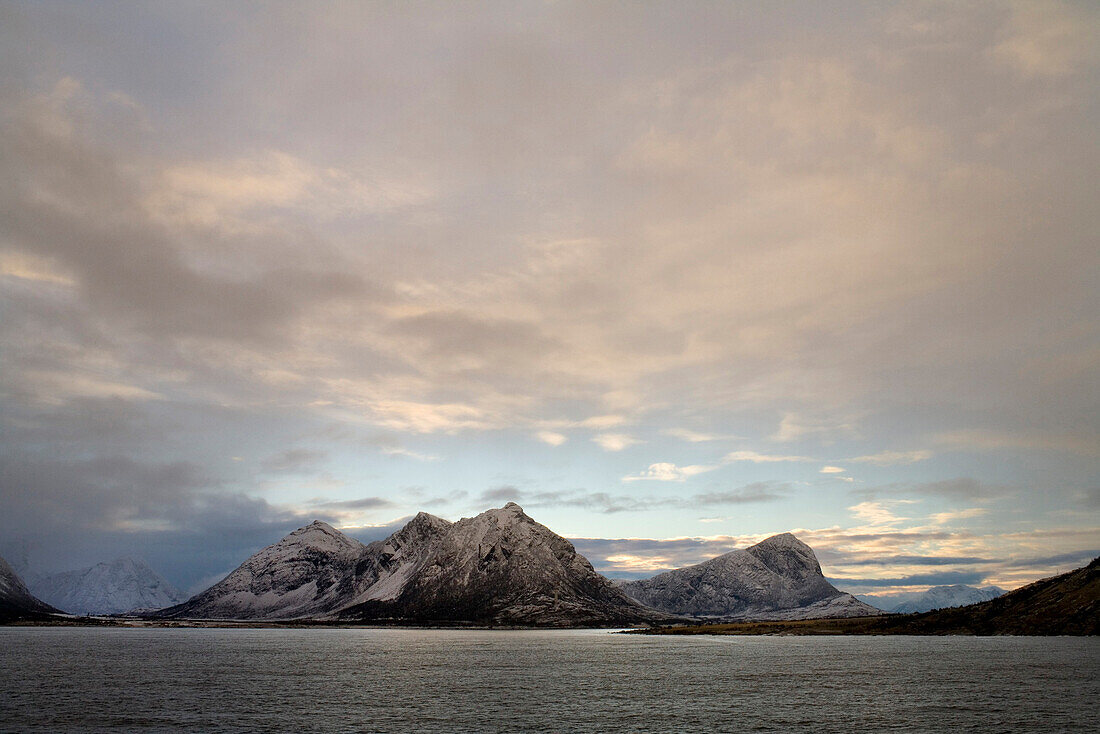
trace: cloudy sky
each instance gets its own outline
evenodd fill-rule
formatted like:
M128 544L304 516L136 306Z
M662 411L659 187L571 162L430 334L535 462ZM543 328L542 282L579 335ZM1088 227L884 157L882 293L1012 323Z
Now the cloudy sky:
M612 576L639 576L702 559L789 530L816 548L827 575L845 590L888 592L952 582L1014 586L1082 564L1100 552L1100 212L1097 194L1100 12L1094 3L402 3L398 4L28 3L0 2L0 553L34 573L74 568L126 554L144 557L182 588L197 589L292 529L320 517L361 538L380 537L419 509L454 520L514 499Z

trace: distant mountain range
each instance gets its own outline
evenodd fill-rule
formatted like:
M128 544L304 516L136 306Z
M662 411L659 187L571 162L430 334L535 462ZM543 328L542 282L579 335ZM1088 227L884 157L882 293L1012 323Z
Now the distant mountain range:
M613 625L670 620L670 616L641 606L600 576L569 542L528 517L519 506L513 503L452 523L423 512L386 540L364 545L317 521L252 556L227 578L183 604L162 611L158 615L173 618L236 619L286 619L303 618L404 623L457 623L553 626Z
M111 562L100 563L88 568L40 577L31 582L30 589L36 596L57 608L73 614L88 615L101 615L118 614L138 610L155 610L185 601L187 597L159 575L143 561L130 558L120 558Z
M896 614L911 614L946 609L951 606L963 606L996 599L1006 592L999 587L969 587L965 584L957 583L946 587L933 587L919 594L912 594L909 599L900 601L892 596L872 596L859 594L858 598L879 609Z
M812 550L789 534L777 535L747 550L736 551L696 566L669 572L648 580L614 584L598 574L570 542L530 518L515 502L453 523L423 512L386 540L363 545L322 522L314 522L251 557L224 580L186 602L157 613L160 617L202 619L312 619L401 623L453 623L567 626L655 623L690 617L804 618L873 615L881 612L835 589L824 578Z
M769 538L747 549L736 550L699 564L659 574L649 579L624 583L620 586L630 597L643 604L671 614L705 618L736 619L802 619L826 617L857 617L879 615L883 612L833 587L824 577L813 550L788 532Z
M58 612L58 610L34 597L29 591L22 580L3 558L0 558L0 622L9 622L24 619L38 619Z
M695 620L803 625L830 631L929 634L952 632L1024 634L1095 634L1098 599L1097 561L1068 575L1042 581L983 603L920 614L888 615L835 588L825 579L813 550L789 533L773 536L751 547L643 580L613 583L599 574L571 543L530 518L517 504L509 504L454 523L422 512L385 540L364 544L317 520L251 556L226 578L188 600L141 615L151 619L292 621L305 620L325 623L450 624L533 626L612 626L665 624ZM36 586L55 606L84 614L157 607L179 600L179 594L142 562L124 559L40 580ZM0 559L0 621L43 618L58 610L31 594L15 572ZM929 590L927 603L953 603L973 593L994 594L997 588L941 587Z

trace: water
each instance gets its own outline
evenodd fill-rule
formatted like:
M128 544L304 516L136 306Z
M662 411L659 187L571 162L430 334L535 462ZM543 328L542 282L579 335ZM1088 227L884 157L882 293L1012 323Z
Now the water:
M763 637L652 637L613 635L603 631L514 631L382 630L0 628L0 731L361 732L760 732L943 731L1024 732L1097 731L1096 701L1100 699L1100 639L1076 638Z

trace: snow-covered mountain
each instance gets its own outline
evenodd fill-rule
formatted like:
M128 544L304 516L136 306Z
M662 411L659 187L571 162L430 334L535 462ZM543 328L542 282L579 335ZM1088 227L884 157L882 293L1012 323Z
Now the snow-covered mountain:
M160 609L183 601L187 597L141 560L130 558L120 558L113 561L100 563L88 568L39 577L32 581L31 588L38 597L57 608L73 614L90 615L117 614L139 609Z
M513 503L453 523L422 512L388 539L364 545L317 521L252 556L227 578L183 604L163 611L161 616L220 619L276 619L315 618L416 623L447 622L557 626L624 624L670 618L639 605L598 574L568 541L528 517L518 505Z
M412 621L463 621L498 624L535 625L602 625L654 621L667 617L638 605L597 572L570 542L527 516L518 504L511 503L450 524L427 515L417 516L421 523L431 522L427 532L414 533L411 548L393 542L404 530L378 547L372 544L368 554L387 572L362 592L357 603L342 611L340 617L355 619L388 619Z
M204 619L287 619L315 616L334 611L350 601L352 591L342 586L354 577L355 568L366 547L323 522L316 521L293 532L278 542L256 553L221 581L185 602L161 611L160 616Z
M824 577L813 550L790 533L783 533L769 538L747 549L735 550L699 564L663 573L648 579L623 583L620 588L640 603L668 613L700 617L734 619L801 619L878 615L882 612L833 587Z
M898 613L906 613L925 612L937 609L964 606L997 598L1005 594L1005 590L995 586L981 587L973 587L965 585L933 586L916 599L895 606L891 611Z
M58 612L54 608L34 597L27 588L19 576L8 564L4 559L0 557L0 620L8 620Z

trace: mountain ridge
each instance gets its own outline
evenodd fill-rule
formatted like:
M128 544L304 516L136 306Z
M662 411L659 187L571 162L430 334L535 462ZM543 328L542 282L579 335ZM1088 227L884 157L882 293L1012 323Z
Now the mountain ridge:
M796 619L811 616L874 616L882 612L833 587L824 577L814 551L791 533L780 533L745 549L738 549L697 564L661 573L649 579L624 582L620 586L631 598L664 612L701 618L740 619Z

